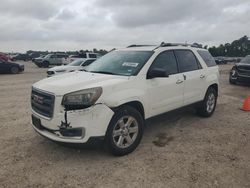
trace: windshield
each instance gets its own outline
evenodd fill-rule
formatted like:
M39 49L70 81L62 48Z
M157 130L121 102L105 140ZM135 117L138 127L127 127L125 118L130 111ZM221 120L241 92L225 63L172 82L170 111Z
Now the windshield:
M68 66L80 66L83 61L84 60L76 60L68 64Z
M86 68L87 71L92 72L107 74L121 75L128 76L134 75L138 74L138 73L153 53L153 51L113 51L101 57L95 61L90 65Z
M44 57L46 59L47 59L51 57L51 54L49 54Z
M240 63L246 64L250 64L250 56L246 56L245 58L240 61Z

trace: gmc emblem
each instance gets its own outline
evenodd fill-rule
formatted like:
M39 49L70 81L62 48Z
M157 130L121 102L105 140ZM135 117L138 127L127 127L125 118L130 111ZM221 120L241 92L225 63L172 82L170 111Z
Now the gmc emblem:
M36 95L33 95L33 99L36 103L43 104L43 102L44 98L40 96Z

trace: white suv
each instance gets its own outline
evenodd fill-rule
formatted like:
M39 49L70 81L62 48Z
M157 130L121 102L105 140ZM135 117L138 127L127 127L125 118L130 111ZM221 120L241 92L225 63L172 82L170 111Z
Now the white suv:
M100 138L104 140L108 149L115 155L124 155L130 153L137 147L141 140L146 119L184 106L194 104L198 114L205 117L211 116L215 110L218 92L218 84L219 75L218 68L213 58L207 50L198 47L179 44L163 43L159 46L151 46L133 45L123 49L113 51L100 58L87 67L85 71L68 73L67 77L61 75L45 79L33 84L31 97L32 115L32 121L33 127L37 132L46 137L57 142L74 143L87 143Z

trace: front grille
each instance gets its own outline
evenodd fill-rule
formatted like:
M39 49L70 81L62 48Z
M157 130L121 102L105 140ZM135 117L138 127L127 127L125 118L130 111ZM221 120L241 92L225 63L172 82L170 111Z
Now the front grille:
M54 95L53 95L43 92L33 89L32 88L31 99L31 106L33 110L39 114L40 114L46 117L51 118L53 116L54 104L55 99Z
M239 75L250 76L250 70L247 70L242 68L238 68L238 73Z
M54 73L54 71L47 71L48 76L49 75L53 75Z

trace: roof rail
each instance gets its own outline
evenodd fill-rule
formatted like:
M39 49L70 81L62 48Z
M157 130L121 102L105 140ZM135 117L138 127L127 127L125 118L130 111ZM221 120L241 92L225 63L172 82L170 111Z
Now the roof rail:
M154 49L154 50L160 47L164 47L175 46L181 46L190 47L199 48L203 48L202 45L202 44L195 43L191 44L185 43L167 43L163 42L158 46Z
M157 46L155 45L139 45L133 44L128 46L127 47L127 48L138 47L144 47L153 46Z

